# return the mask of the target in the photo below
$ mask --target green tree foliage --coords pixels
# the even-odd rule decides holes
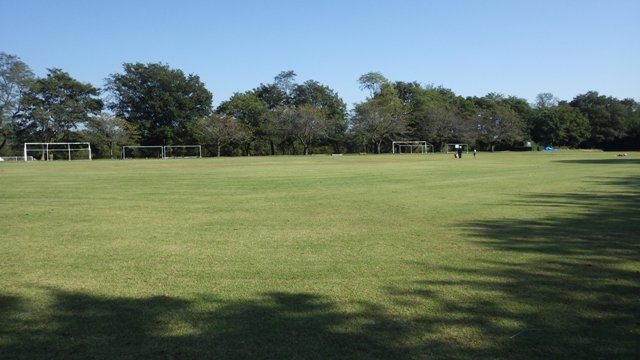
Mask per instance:
[[[276,76],[275,76],[273,85],[283,93],[285,97],[291,97],[292,92],[295,86],[296,86],[295,79],[297,75],[292,69],[287,71],[283,71]]]
[[[294,136],[295,130],[287,127],[297,123],[289,121],[283,121],[283,108],[292,108],[287,114],[300,113],[301,109],[309,107],[318,110],[326,121],[325,134],[312,141],[309,145],[331,145],[337,153],[343,144],[347,126],[346,115],[346,106],[336,92],[314,80],[310,80],[300,84],[295,82],[295,71],[283,71],[275,77],[273,84],[262,84],[252,91],[233,97],[218,108],[219,111],[241,118],[246,118],[247,109],[259,109],[260,116],[252,116],[256,120],[251,125],[255,135],[256,145],[263,144],[268,144],[271,154],[274,154],[276,145],[281,149],[282,153],[296,153],[295,144],[300,143],[307,152],[310,150],[299,136]],[[262,102],[261,106],[256,99]]]
[[[216,151],[216,156],[220,157],[222,154],[222,148],[231,144],[236,143],[241,145],[249,142],[251,138],[251,131],[247,126],[241,123],[236,119],[230,116],[222,114],[213,114],[203,119],[200,123],[200,128],[201,138],[205,144],[214,143]]]
[[[103,108],[103,103],[98,97],[99,93],[98,89],[87,83],[82,83],[70,77],[69,74],[59,69],[49,69],[47,77],[38,79],[30,84],[29,88],[23,95],[21,103],[23,111],[18,117],[16,125],[18,138],[23,142],[31,141],[38,142],[72,141],[79,137],[76,131],[81,126],[87,124],[91,117],[99,112]]]
[[[447,143],[465,143],[469,142],[468,138],[470,133],[468,118],[463,115],[457,110],[440,104],[430,108],[426,115],[426,124],[422,125],[425,131],[426,137],[423,137],[434,143],[439,149],[444,150]]]
[[[479,145],[483,145],[487,150],[494,151],[497,146],[504,147],[510,147],[524,140],[527,135],[526,130],[526,124],[524,120],[514,108],[520,104],[520,101],[497,94],[490,94],[481,98],[474,97],[469,99],[475,106],[475,113],[471,118],[471,120],[474,136]]]
[[[558,107],[557,112],[558,110],[559,119],[564,129],[564,135],[561,139],[560,145],[572,147],[577,147],[589,138],[591,127],[587,118],[577,109],[570,106],[565,102],[562,102]]]
[[[553,94],[549,93],[539,93],[536,97],[535,101],[534,106],[537,109],[541,109],[552,108],[557,106],[559,102],[559,99],[554,96]]]
[[[252,91],[252,92],[256,97],[265,103],[268,109],[272,111],[281,106],[289,105],[290,101],[290,96],[286,93],[279,87],[275,84],[262,84]]]
[[[0,150],[2,150],[9,138],[13,136],[13,132],[16,118],[21,114],[22,110],[21,103],[23,95],[35,78],[33,73],[27,65],[16,56],[0,52]]]
[[[383,75],[379,72],[370,72],[362,75],[358,80],[360,84],[360,90],[368,90],[371,98],[380,93],[383,85],[389,84],[389,80]]]
[[[249,129],[251,136],[251,140],[245,146],[245,154],[264,155],[271,153],[269,141],[269,137],[272,131],[271,116],[269,109],[266,103],[259,98],[255,93],[250,91],[243,93],[236,93],[228,100],[221,103],[216,111],[221,114],[229,116],[237,120]]]
[[[331,122],[327,115],[326,111],[308,104],[297,106],[283,107],[276,112],[276,127],[283,137],[292,137],[298,140],[302,144],[304,155],[309,155],[311,146],[328,136],[331,126]]]
[[[347,128],[346,104],[344,102],[334,90],[313,80],[309,80],[301,84],[296,85],[292,91],[290,103],[295,106],[299,107],[308,106],[319,111],[326,120],[326,128],[325,135],[320,138],[327,139],[335,152],[341,152],[341,145],[344,141]]]
[[[440,149],[444,148],[448,142],[467,142],[469,122],[468,117],[465,113],[464,99],[456,95],[451,90],[441,87],[428,86],[424,87],[417,83],[395,82],[394,86],[401,101],[407,110],[407,119],[410,132],[408,136],[415,140],[428,140],[434,143]]]
[[[402,136],[408,132],[406,110],[399,97],[397,92],[393,86],[389,84],[384,84],[377,95],[363,103],[356,104],[352,121],[352,130],[355,135],[362,140],[363,144],[374,143],[377,153],[381,153],[382,143],[386,140],[391,140],[398,136]]]
[[[195,142],[197,127],[197,120],[211,114],[212,95],[196,75],[185,75],[181,70],[171,69],[168,65],[156,64],[127,63],[123,65],[124,74],[112,74],[107,80],[107,89],[113,94],[113,100],[108,107],[119,117],[124,119],[133,124],[139,129],[142,145],[178,145],[191,144]]]
[[[636,149],[640,148],[640,104],[632,99],[625,99],[621,101],[627,108],[627,114],[625,123],[626,135],[615,148],[619,149]]]
[[[564,101],[556,105],[552,105],[543,107],[539,106],[533,111],[531,118],[532,127],[530,134],[535,142],[546,145],[577,147],[589,137],[590,133],[590,126],[586,117],[577,109],[570,106]]]
[[[619,100],[609,96],[600,95],[595,91],[591,91],[584,94],[576,96],[570,103],[570,105],[580,110],[583,115],[588,119],[591,127],[591,134],[586,143],[591,147],[596,147],[613,142],[622,138],[626,135],[629,113],[629,106]]]
[[[101,112],[97,116],[90,118],[86,125],[86,129],[83,131],[84,139],[92,144],[96,157],[108,157],[112,159],[120,157],[121,153],[121,146],[138,144],[139,138],[138,130],[134,124],[105,112]]]
[[[109,75],[105,88],[110,92],[108,107],[114,115],[101,114],[94,117],[102,108],[98,89],[75,80],[60,69],[51,69],[45,79],[35,79],[29,67],[16,56],[0,52],[0,151],[20,141],[52,142],[77,139],[81,136],[92,139],[97,153],[116,155],[119,141],[138,142],[143,145],[182,145],[211,140],[217,143],[215,154],[233,154],[232,146],[243,145],[243,154],[274,155],[277,148],[284,154],[296,154],[301,145],[304,153],[316,151],[355,151],[361,145],[374,147],[380,153],[391,140],[427,140],[442,149],[446,143],[462,142],[491,149],[509,149],[530,138],[544,145],[628,149],[640,147],[640,105],[633,99],[621,100],[592,91],[577,96],[570,102],[561,101],[549,93],[539,93],[532,105],[521,98],[494,93],[481,97],[463,98],[445,87],[424,86],[417,82],[391,82],[379,72],[364,73],[358,80],[361,89],[369,92],[366,101],[356,104],[350,119],[344,102],[334,90],[314,80],[297,83],[295,71],[281,71],[270,84],[262,84],[250,91],[235,94],[219,105],[213,117],[211,106],[212,95],[196,75],[188,75],[167,65],[133,63],[123,64],[123,73]],[[305,136],[303,121],[320,124],[312,137]]]

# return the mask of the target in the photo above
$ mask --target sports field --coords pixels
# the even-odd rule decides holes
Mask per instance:
[[[245,358],[298,359],[370,358],[375,359],[430,358],[475,359],[597,358],[636,359],[640,351],[640,152],[622,158],[613,153],[560,151],[551,153],[485,153],[456,160],[445,154],[413,155],[219,158],[209,159],[0,163],[0,359],[222,359]]]

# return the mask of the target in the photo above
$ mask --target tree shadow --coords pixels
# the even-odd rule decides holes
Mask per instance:
[[[377,307],[370,304],[360,304],[360,310],[352,313],[339,312],[336,306],[322,297],[310,294],[274,292],[253,300],[233,301],[204,297],[189,301],[164,296],[139,299],[121,298],[103,298],[83,293],[47,289],[54,300],[45,317],[15,316],[21,312],[20,299],[6,296],[0,298],[1,315],[0,359],[270,359],[298,359],[408,358],[408,352],[396,344],[406,330],[398,321],[383,314]],[[360,324],[355,330],[352,324]]]
[[[414,322],[436,324],[435,328],[458,329],[454,336],[461,340],[467,337],[465,346],[453,347],[454,358],[493,358],[516,359],[565,358],[598,359],[637,359],[640,349],[640,179],[633,177],[601,177],[593,180],[590,193],[557,194],[542,194],[524,197],[519,204],[546,207],[563,206],[569,215],[543,217],[536,220],[509,219],[462,224],[466,233],[475,243],[497,255],[495,259],[484,258],[463,267],[446,266],[435,268],[429,264],[417,264],[427,274],[437,271],[445,276],[427,276],[408,287],[392,286],[386,290],[398,302],[437,306],[438,312],[416,316]],[[434,344],[425,344],[420,352],[434,351]],[[447,357],[452,352],[441,349],[434,354]]]
[[[450,304],[450,313],[458,312],[475,318],[478,330],[490,335],[502,336],[502,341],[495,342],[497,353],[514,352],[514,358],[523,357],[637,358],[640,350],[640,179],[633,177],[602,177],[593,180],[590,192],[577,194],[544,194],[524,197],[522,203],[534,206],[570,206],[569,215],[544,217],[536,220],[523,220],[517,219],[465,224],[468,235],[476,239],[476,243],[499,252],[500,259],[478,263],[474,268],[449,268],[445,270],[467,280],[451,284],[423,281],[420,285],[426,288],[441,287],[465,287],[478,293],[491,293],[496,300],[482,300],[476,297],[466,304]],[[507,341],[503,332],[506,328],[494,324],[518,324]]]
[[[633,164],[640,164],[640,159],[635,158],[621,157],[614,157],[616,158],[604,159],[574,159],[556,160],[556,162],[564,163],[569,164],[586,164],[603,165],[612,164],[610,165]]]
[[[572,214],[567,216],[547,217],[535,220],[504,220],[487,223],[478,222],[467,225],[471,233],[479,237],[481,244],[498,250],[550,254],[548,255],[581,255],[616,262],[640,260],[640,196],[640,179],[631,177],[623,178],[600,177],[591,181],[591,191],[586,193],[554,194],[539,194],[524,197],[519,205],[535,206],[552,208],[560,206],[573,208]],[[607,191],[598,191],[602,187],[606,187]]]

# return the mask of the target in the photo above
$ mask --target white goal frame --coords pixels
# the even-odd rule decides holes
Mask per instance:
[[[164,147],[159,145],[157,146],[123,146],[122,149],[122,158],[123,160],[127,159],[126,154],[126,149],[130,149],[149,148],[156,148],[160,149],[160,159],[164,159],[165,157],[164,151]],[[129,158],[132,159],[132,157]]]
[[[89,142],[59,142],[55,143],[43,142],[41,143],[24,143],[23,151],[24,155],[24,161],[34,160],[34,156],[28,156],[28,151],[41,151],[44,155],[44,160],[54,160],[51,154],[60,153],[66,153],[68,161],[74,160],[72,158],[72,153],[78,151],[88,151],[88,158],[83,160],[92,160],[91,146]],[[79,161],[80,159],[74,159]]]
[[[163,156],[165,159],[170,158],[202,158],[202,154],[201,145],[170,145],[168,146],[164,146],[163,149]],[[192,148],[197,149],[197,155],[181,156],[169,156],[167,150],[173,149],[171,148],[181,148],[179,149]]]
[[[411,151],[407,152],[409,153],[414,154],[414,148],[421,149],[421,153],[426,154],[429,152],[429,148],[431,148],[431,152],[434,152],[434,146],[426,141],[392,141],[392,153],[395,154],[397,153],[402,154],[408,153],[401,151],[407,148]]]
[[[468,144],[450,143],[445,145],[447,145],[446,153],[455,152],[458,147],[461,146],[466,153],[469,153],[469,148]],[[466,151],[465,149],[466,147]]]

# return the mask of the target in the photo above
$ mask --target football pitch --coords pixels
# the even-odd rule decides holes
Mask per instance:
[[[177,160],[75,161],[0,163],[0,359],[243,359],[247,358],[306,359],[502,358],[507,359],[571,358],[636,358],[640,352],[640,152],[623,158],[604,152],[559,151],[551,153],[482,153],[453,160],[453,154],[218,158]]]

